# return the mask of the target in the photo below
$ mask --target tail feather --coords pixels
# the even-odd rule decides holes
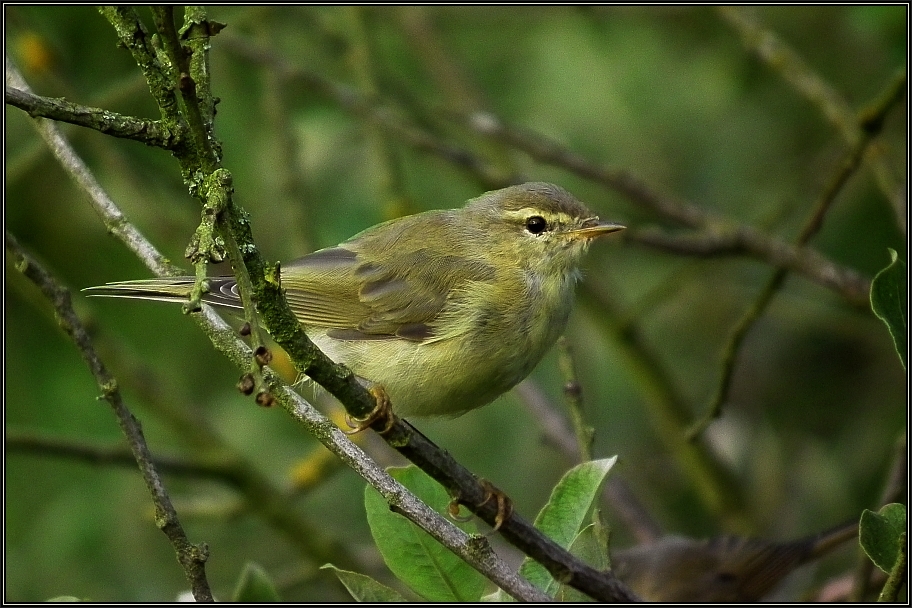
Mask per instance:
[[[89,287],[82,290],[89,296],[138,299],[154,301],[177,302],[187,301],[192,290],[195,281],[194,277],[174,277],[170,278],[146,279],[107,283],[101,286]],[[203,301],[210,304],[236,308],[242,308],[237,290],[236,282],[233,277],[208,277],[209,291],[202,297]]]

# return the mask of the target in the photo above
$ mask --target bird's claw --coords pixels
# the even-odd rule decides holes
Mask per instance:
[[[368,389],[369,393],[373,396],[376,404],[374,408],[365,418],[355,419],[346,414],[346,422],[352,429],[342,431],[348,435],[353,435],[362,431],[370,427],[379,420],[385,420],[384,428],[377,433],[384,435],[392,428],[396,421],[395,415],[393,414],[390,399],[382,386],[375,384]]]

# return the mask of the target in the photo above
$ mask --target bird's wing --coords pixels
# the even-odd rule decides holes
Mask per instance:
[[[471,260],[459,255],[441,253],[422,248],[397,255],[368,256],[363,253],[363,240],[355,239],[339,246],[321,250],[283,266],[282,281],[290,307],[305,325],[330,328],[329,335],[333,338],[355,340],[397,337],[417,341],[432,340],[435,336],[435,322],[453,290],[464,286],[470,281],[494,281],[494,268],[484,261]]]

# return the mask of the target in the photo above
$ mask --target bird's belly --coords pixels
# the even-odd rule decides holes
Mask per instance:
[[[482,345],[459,337],[435,342],[417,342],[393,338],[382,340],[337,340],[321,335],[311,336],[317,344],[334,361],[344,363],[359,377],[383,386],[390,398],[396,413],[402,416],[456,416],[489,403],[524,379],[541,359],[551,344],[544,339],[530,340],[530,335],[488,337]]]

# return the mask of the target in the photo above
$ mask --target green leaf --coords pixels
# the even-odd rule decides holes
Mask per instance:
[[[907,287],[906,264],[898,258],[897,251],[888,248],[892,262],[880,271],[872,281],[870,298],[872,310],[887,326],[904,369],[907,364],[907,349],[906,345],[907,327]]]
[[[403,603],[408,600],[398,592],[368,576],[358,573],[340,569],[331,564],[326,564],[320,569],[331,569],[357,602],[394,602]]]
[[[235,589],[233,601],[246,603],[279,602],[281,599],[272,580],[263,568],[254,562],[247,562],[242,572]]]
[[[861,517],[859,527],[859,541],[864,551],[878,568],[889,574],[893,568],[899,554],[900,546],[899,537],[906,529],[906,507],[901,504],[893,503],[883,506],[878,513],[868,510],[864,510]]]
[[[583,528],[571,544],[568,550],[574,555],[587,564],[600,571],[607,571],[610,566],[606,532],[599,523],[595,522]],[[567,585],[560,585],[555,597],[559,602],[593,602],[591,597]]]
[[[423,598],[429,601],[478,601],[485,588],[486,580],[482,575],[406,518],[391,511],[384,498],[372,487],[367,486],[365,492],[365,506],[372,535],[387,566],[399,579]],[[389,473],[433,509],[445,513],[451,500],[442,487],[415,466],[400,468],[389,468]],[[467,532],[474,529],[470,526],[459,525]]]
[[[69,596],[64,595],[60,596],[56,596],[45,601],[47,602],[83,602],[80,598],[73,596]]]
[[[616,461],[616,457],[580,463],[565,474],[555,487],[548,502],[535,519],[535,527],[563,547],[568,548],[579,533],[586,521],[586,517],[596,500],[607,474]],[[556,593],[558,585],[545,568],[536,562],[527,558],[520,567],[520,574],[528,579],[531,583],[552,596]]]

